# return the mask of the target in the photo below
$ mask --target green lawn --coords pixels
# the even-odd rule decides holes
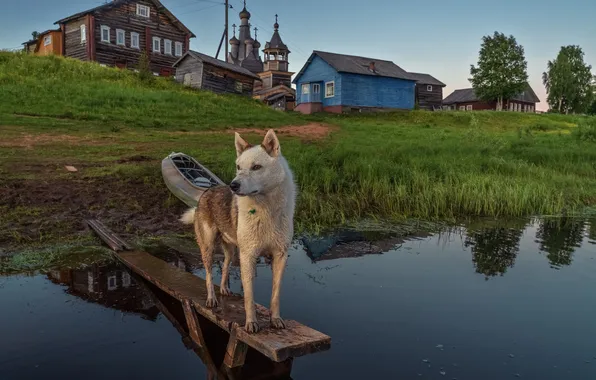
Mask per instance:
[[[366,219],[401,221],[406,219],[447,220],[479,216],[505,217],[578,212],[596,204],[596,119],[576,116],[484,112],[434,112],[416,111],[350,116],[324,115],[310,116],[274,111],[250,99],[189,90],[160,77],[146,83],[133,73],[55,57],[42,58],[0,52],[0,195],[7,201],[0,204],[0,244],[63,242],[86,233],[79,225],[81,217],[98,216],[118,231],[136,235],[183,231],[174,220],[185,207],[168,193],[161,178],[160,161],[172,151],[189,153],[228,182],[233,177],[235,152],[232,133],[227,128],[264,128],[321,123],[336,127],[328,137],[315,140],[281,134],[282,151],[291,163],[300,191],[296,220],[299,231],[313,231]],[[75,165],[80,171],[67,173],[62,165]],[[246,139],[256,143],[261,137],[249,133]]]

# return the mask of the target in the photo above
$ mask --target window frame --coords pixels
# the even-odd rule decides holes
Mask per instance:
[[[131,37],[131,48],[138,49],[140,49],[140,34],[136,32],[132,32],[130,33]],[[134,44],[135,38],[136,36],[136,45]]]
[[[331,98],[335,96],[335,81],[328,81],[330,82],[325,82],[325,98]],[[331,86],[333,90],[331,95],[329,95],[328,90],[328,88]]]
[[[116,44],[120,46],[126,46],[126,34],[125,30],[120,29],[116,29]],[[120,33],[122,36],[122,43],[119,42],[119,37]]]
[[[159,37],[155,37],[155,35],[152,39],[152,52],[154,53],[161,54],[161,38]],[[158,44],[158,48],[157,50],[155,49],[156,43],[157,42]]]
[[[320,94],[320,85],[319,83],[315,83],[314,85],[313,83],[313,94]]]
[[[86,26],[87,25],[83,24],[78,28],[80,28],[81,42],[81,43],[85,43],[87,40]]]
[[[174,45],[175,52],[174,53],[175,56],[179,57],[183,55],[183,46],[182,42],[175,42]]]
[[[168,55],[172,55],[172,41],[168,39],[164,39],[164,54]],[[169,48],[168,50],[168,46],[169,44]]]
[[[150,18],[150,7],[146,5],[140,4],[136,4],[136,12],[137,16],[148,18]],[[141,9],[146,10],[146,15],[144,14],[142,14]]]
[[[52,36],[51,34],[47,34],[49,35],[44,36],[44,41],[43,39],[44,46],[48,46],[52,44]]]
[[[433,86],[431,85],[427,85],[427,90],[428,92],[432,92],[433,90]]]
[[[310,93],[310,83],[303,83],[301,86],[301,91],[302,95],[309,95]]]
[[[100,41],[106,43],[111,43],[111,29],[109,26],[105,25],[101,25],[100,30]],[[104,31],[107,31],[108,34],[107,39],[108,40],[104,39]]]
[[[472,111],[473,109],[473,105],[469,104],[467,105],[466,106],[466,111]]]

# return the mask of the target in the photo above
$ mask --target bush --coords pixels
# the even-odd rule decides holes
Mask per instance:
[[[578,140],[596,142],[596,118],[589,118],[584,120],[583,120],[578,124],[578,128],[574,132],[575,136]]]

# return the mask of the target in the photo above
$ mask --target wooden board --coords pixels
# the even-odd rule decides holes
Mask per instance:
[[[258,322],[262,330],[256,334],[248,334],[243,328],[245,320],[244,300],[241,296],[235,295],[224,297],[219,294],[219,290],[216,285],[216,291],[220,306],[214,309],[210,309],[205,306],[207,296],[206,281],[192,274],[171,266],[165,262],[145,252],[139,251],[124,251],[115,253],[116,257],[129,268],[172,296],[182,301],[189,300],[197,312],[230,333],[234,333],[238,340],[243,342],[272,360],[278,362],[291,358],[326,350],[330,348],[331,340],[329,336],[301,324],[292,320],[285,320],[287,328],[283,330],[271,329],[269,323],[270,319],[268,309],[258,304],[256,305]]]

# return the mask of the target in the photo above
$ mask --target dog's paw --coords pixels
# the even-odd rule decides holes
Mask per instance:
[[[206,302],[206,307],[209,308],[214,308],[218,306],[218,303],[217,298],[213,297],[215,298],[208,298]]]
[[[286,327],[285,322],[280,318],[272,318],[271,321],[271,326],[276,329],[285,329]]]
[[[245,327],[245,331],[249,333],[257,333],[260,329],[260,328],[257,322],[246,322]]]
[[[220,287],[220,294],[224,296],[228,296],[232,295],[232,293],[229,288],[225,287]]]

